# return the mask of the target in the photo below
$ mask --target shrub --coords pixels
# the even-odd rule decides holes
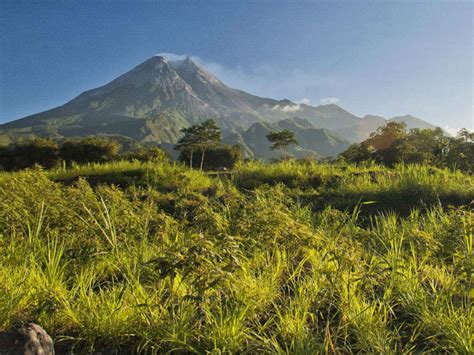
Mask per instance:
[[[165,162],[169,160],[167,153],[159,147],[143,147],[135,150],[127,154],[126,158],[130,160],[137,160],[143,162]]]
[[[241,151],[239,146],[222,145],[215,147],[209,148],[206,152],[206,158],[203,163],[203,168],[206,170],[216,170],[222,168],[230,169],[234,168],[237,163],[241,160]],[[179,160],[184,163],[189,163],[189,156],[188,151],[182,150],[179,157]],[[193,159],[192,166],[199,166],[201,161],[201,155],[193,155]]]
[[[60,149],[60,157],[69,165],[73,162],[80,164],[95,162],[103,162],[110,161],[118,157],[120,149],[120,144],[114,140],[101,138],[86,138],[82,140],[68,140],[63,143]]]
[[[8,171],[30,168],[36,165],[39,165],[45,168],[51,168],[59,164],[59,149],[57,143],[50,139],[36,138],[31,140],[25,141],[9,147],[0,148],[0,167]]]

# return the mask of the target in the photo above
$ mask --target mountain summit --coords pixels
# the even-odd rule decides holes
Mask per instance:
[[[175,143],[179,137],[181,129],[195,123],[211,118],[215,119],[225,134],[242,133],[256,123],[273,124],[283,120],[298,118],[307,120],[314,128],[330,130],[343,136],[348,140],[357,141],[359,136],[351,133],[361,122],[360,118],[334,104],[315,107],[295,103],[289,100],[277,100],[260,97],[229,87],[202,66],[188,57],[182,60],[169,60],[157,54],[106,85],[85,92],[60,107],[0,125],[0,142],[7,143],[21,138],[35,135],[59,138],[75,136],[100,135],[120,135],[129,137],[141,142],[160,143]],[[415,123],[426,125],[425,121],[420,120]]]
[[[240,127],[247,127],[263,118],[272,118],[259,113],[260,108],[265,106],[272,107],[278,104],[277,100],[263,99],[229,87],[190,58],[168,62],[163,56],[154,56],[107,84],[101,87],[87,91],[62,106],[1,125],[0,129],[3,133],[30,134],[54,136],[80,136],[96,134],[114,134],[125,135],[141,141],[168,142],[176,141],[180,129],[194,123],[210,118],[215,118],[223,129],[234,129]]]

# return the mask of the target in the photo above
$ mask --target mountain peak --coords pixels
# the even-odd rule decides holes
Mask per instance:
[[[166,58],[164,56],[160,55],[154,55],[154,56],[150,58],[146,61],[144,62],[152,61],[150,62],[155,62],[166,63]]]
[[[186,58],[184,60],[185,63],[191,64],[195,64],[195,63],[191,58],[190,56],[186,56]]]
[[[275,129],[281,128],[285,125],[295,130],[324,128],[343,133],[352,140],[360,139],[354,132],[360,128],[364,132],[377,126],[377,120],[363,120],[335,104],[323,105],[316,107],[296,103],[286,99],[281,100],[259,97],[227,86],[191,56],[180,56],[168,53],[161,53],[151,57],[112,81],[100,87],[88,90],[62,106],[0,126],[0,140],[3,133],[20,138],[27,135],[54,136],[58,137],[81,136],[100,134],[115,134],[122,135],[145,142],[175,142],[179,139],[180,129],[209,118],[215,118],[223,130],[233,131],[247,129],[257,122],[249,132],[258,131],[273,124]],[[424,128],[428,124],[409,115],[391,120],[402,120],[407,122],[409,128],[416,127]],[[359,121],[376,122],[359,127]],[[320,139],[316,136],[310,139]]]

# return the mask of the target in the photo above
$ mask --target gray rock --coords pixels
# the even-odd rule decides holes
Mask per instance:
[[[53,342],[51,338],[42,327],[33,323],[30,323],[8,332],[0,332],[0,355],[53,355],[55,354]]]

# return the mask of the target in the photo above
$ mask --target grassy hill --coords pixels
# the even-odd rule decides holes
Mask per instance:
[[[307,354],[321,352],[353,353],[473,352],[472,265],[474,177],[457,172],[429,167],[399,165],[393,170],[376,165],[352,166],[286,162],[276,164],[248,163],[239,165],[231,174],[206,174],[169,163],[116,162],[50,170],[30,170],[14,173],[0,173],[0,330],[31,319],[43,326],[54,337],[58,351],[117,353],[152,352],[203,353],[207,352]]]

